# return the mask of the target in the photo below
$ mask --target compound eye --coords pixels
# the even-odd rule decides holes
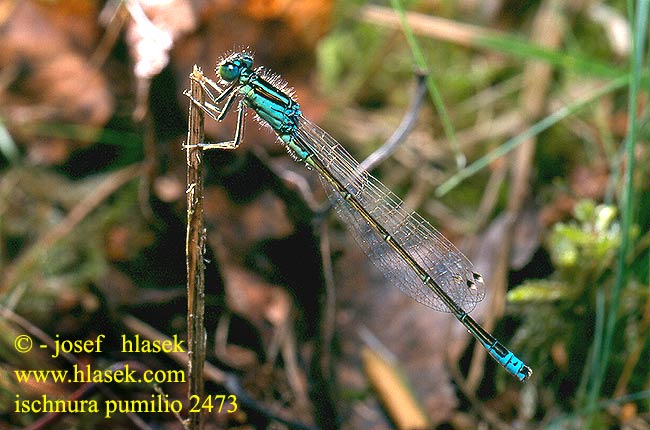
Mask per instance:
[[[240,67],[232,63],[226,63],[221,65],[219,69],[219,73],[222,78],[226,81],[230,82],[235,80],[239,78],[240,72]]]

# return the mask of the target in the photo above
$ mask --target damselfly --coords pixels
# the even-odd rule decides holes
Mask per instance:
[[[204,149],[236,149],[242,141],[245,108],[253,109],[259,120],[271,127],[292,157],[317,171],[330,199],[338,213],[369,257],[388,279],[416,301],[439,311],[451,312],[486,349],[492,357],[510,373],[522,381],[530,377],[532,370],[467,314],[484,298],[483,278],[473,270],[473,265],[455,246],[418,214],[407,209],[401,200],[370,174],[331,136],[303,116],[291,90],[280,78],[259,67],[253,69],[253,55],[247,52],[234,52],[223,59],[215,69],[224,87],[204,76],[197,68],[191,76],[202,88],[207,98],[205,102],[198,101],[187,92],[188,97],[208,115],[216,121],[221,121],[238,99],[238,117],[234,140],[225,142],[199,144]]]

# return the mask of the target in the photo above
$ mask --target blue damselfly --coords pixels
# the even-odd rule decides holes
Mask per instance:
[[[406,208],[401,200],[368,172],[331,136],[303,116],[292,92],[281,79],[260,67],[253,69],[253,56],[247,52],[234,52],[223,59],[215,69],[224,87],[206,77],[196,68],[191,76],[202,88],[208,99],[202,103],[188,95],[204,112],[216,121],[221,121],[238,100],[238,120],[233,141],[200,144],[203,149],[236,149],[242,141],[245,108],[253,109],[260,120],[272,128],[292,157],[318,172],[329,197],[338,213],[369,257],[388,279],[416,301],[439,311],[451,312],[486,349],[492,357],[510,373],[522,381],[530,377],[533,371],[467,314],[484,298],[483,278],[473,270],[473,265],[455,246],[418,214]]]

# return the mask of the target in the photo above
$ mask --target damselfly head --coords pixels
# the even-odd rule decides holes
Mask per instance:
[[[253,65],[253,57],[251,54],[243,52],[235,52],[227,57],[222,61],[220,63],[216,71],[221,78],[225,81],[230,82],[237,80],[241,75],[242,71],[247,70],[251,70]]]

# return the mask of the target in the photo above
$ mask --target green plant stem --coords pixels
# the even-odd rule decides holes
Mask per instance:
[[[634,217],[633,199],[634,195],[634,185],[633,180],[635,165],[635,149],[637,137],[637,100],[641,79],[649,8],[650,0],[637,0],[635,8],[629,0],[630,22],[634,22],[634,33],[629,96],[628,103],[628,132],[625,142],[626,165],[620,209],[622,218],[621,227],[622,234],[620,247],[617,259],[615,283],[612,291],[610,304],[608,308],[601,352],[598,361],[599,367],[594,374],[587,404],[587,410],[595,410],[596,405],[608,367],[612,344],[613,335],[616,327],[618,310],[621,294],[627,279],[627,267],[626,263],[629,247],[629,239]]]
[[[464,180],[472,176],[498,158],[505,155],[516,148],[524,142],[549,128],[564,119],[578,112],[600,98],[628,84],[629,76],[625,75],[615,79],[606,85],[579,101],[570,105],[566,106],[541,120],[523,132],[507,141],[498,147],[458,172],[443,183],[435,190],[438,197],[444,196]]]
[[[466,159],[458,144],[454,128],[451,120],[444,105],[444,102],[433,77],[432,73],[426,73],[426,84],[433,103],[440,116],[443,129],[455,155],[457,167],[459,168],[465,167]],[[429,68],[422,50],[407,19],[405,10],[401,0],[391,0],[391,4],[399,17],[403,31],[413,55],[416,66],[420,71],[427,72]]]

